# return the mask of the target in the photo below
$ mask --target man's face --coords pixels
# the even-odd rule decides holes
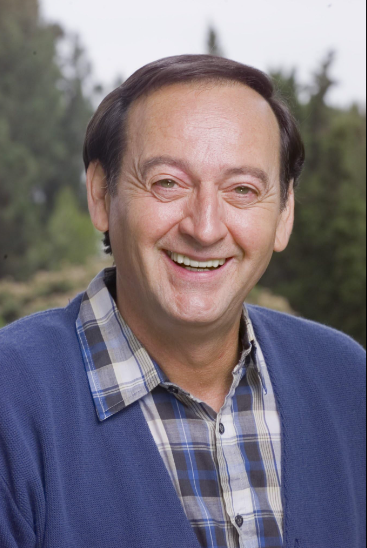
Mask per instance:
[[[109,230],[117,268],[119,300],[156,321],[183,324],[214,324],[239,313],[244,300],[266,270],[274,250],[280,251],[287,245],[292,220],[288,210],[282,212],[280,194],[280,131],[276,118],[267,102],[253,90],[241,85],[185,85],[170,86],[136,102],[129,113],[128,128],[128,144],[117,192],[109,201]]]

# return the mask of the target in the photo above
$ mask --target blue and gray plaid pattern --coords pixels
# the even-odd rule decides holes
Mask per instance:
[[[115,269],[107,269],[93,281],[84,296],[77,324],[77,328],[91,390],[99,419],[103,421],[135,402],[139,402],[158,448],[186,514],[202,548],[282,548],[283,512],[281,497],[281,445],[279,417],[266,364],[244,306],[242,337],[243,350],[241,358],[233,373],[233,383],[220,414],[170,382],[137,339],[121,316],[111,294],[115,285]]]

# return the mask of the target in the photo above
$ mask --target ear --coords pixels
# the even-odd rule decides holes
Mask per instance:
[[[286,206],[281,213],[279,219],[277,228],[276,235],[274,250],[276,252],[280,252],[284,251],[287,247],[292,233],[294,224],[295,206],[295,198],[294,194],[293,181],[291,183]]]
[[[92,162],[87,171],[87,191],[89,211],[93,224],[98,231],[103,232],[107,232],[109,229],[109,197],[107,187],[106,177],[103,168],[99,162]]]

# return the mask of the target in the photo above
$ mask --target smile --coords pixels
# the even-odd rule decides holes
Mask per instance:
[[[200,261],[194,260],[184,255],[169,251],[167,251],[167,254],[173,262],[174,262],[187,270],[194,272],[206,272],[216,270],[223,266],[226,262],[226,258],[216,259],[212,259],[208,261]]]

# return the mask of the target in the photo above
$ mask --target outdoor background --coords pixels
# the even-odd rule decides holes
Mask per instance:
[[[366,345],[366,293],[365,286],[366,234],[366,104],[365,100],[366,58],[365,38],[366,8],[364,0],[189,0],[182,1],[150,0],[42,0],[0,0],[0,327],[32,312],[55,306],[63,306],[77,293],[85,289],[93,276],[112,259],[102,256],[100,238],[92,227],[87,211],[81,151],[87,123],[100,100],[139,67],[160,57],[186,53],[209,53],[223,55],[272,73],[280,92],[290,104],[300,123],[307,150],[307,163],[298,195],[295,231],[289,249],[275,258],[268,272],[250,297],[252,302],[290,312],[336,327]]]

